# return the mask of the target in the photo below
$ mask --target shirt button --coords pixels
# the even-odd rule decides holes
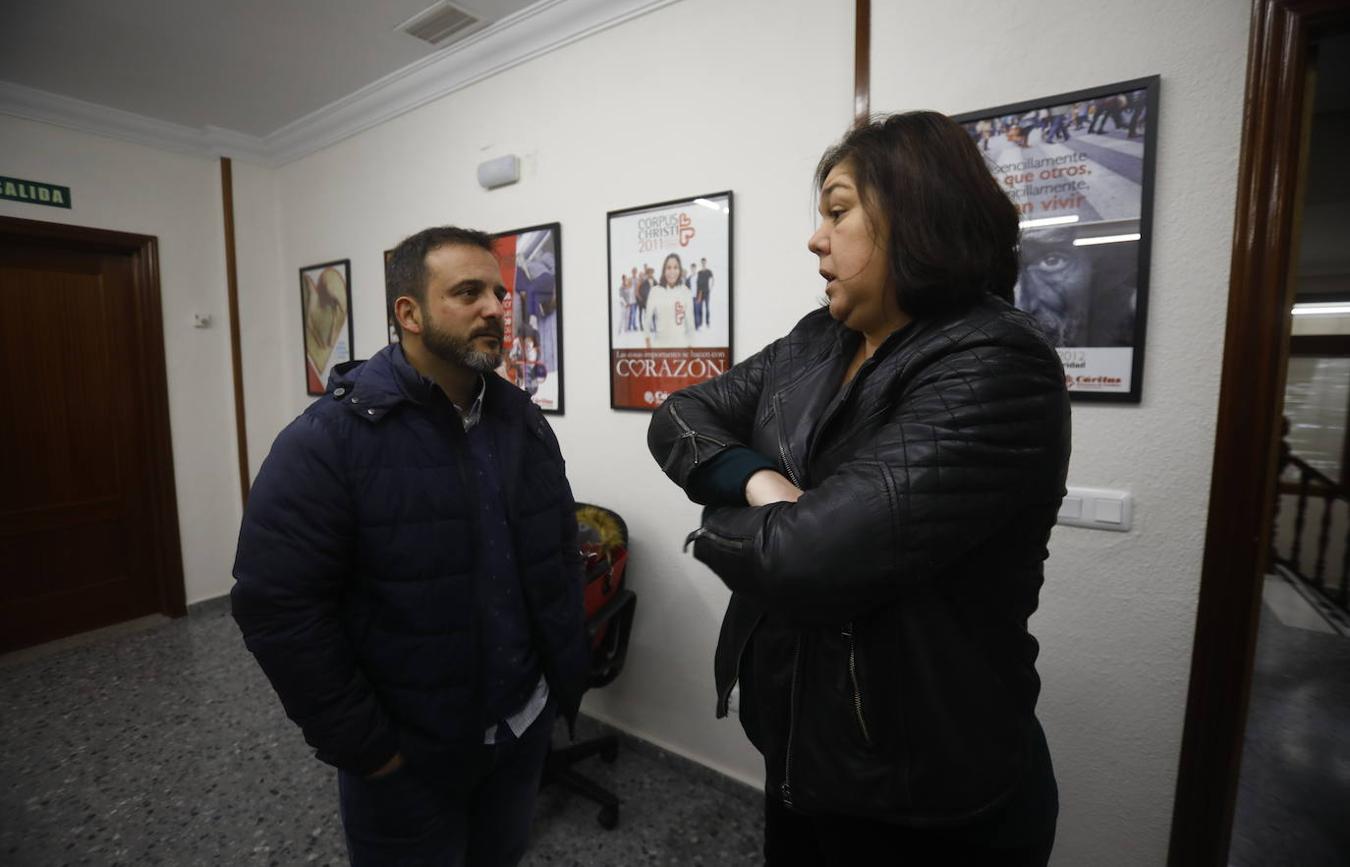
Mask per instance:
[[[375,415],[375,410],[373,409],[367,409],[368,416],[369,415]]]
[[[358,404],[359,402],[358,398],[354,397],[349,401],[353,404]]]
[[[334,392],[335,396],[341,397],[346,393],[346,389],[342,387],[338,387]]]

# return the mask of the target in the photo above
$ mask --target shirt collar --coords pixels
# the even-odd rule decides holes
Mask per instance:
[[[486,379],[480,374],[479,381],[479,388],[473,401],[467,411],[455,405],[461,414],[464,432],[468,432],[480,422],[482,414],[482,407],[486,389]]]

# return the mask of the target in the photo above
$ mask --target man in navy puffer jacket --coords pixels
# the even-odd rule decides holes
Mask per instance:
[[[403,338],[368,360],[338,367],[324,395],[281,432],[256,479],[244,514],[234,571],[233,612],[249,648],[319,758],[338,767],[342,817],[352,864],[515,865],[524,852],[534,799],[556,714],[575,719],[588,663],[574,506],[557,441],[530,397],[492,373],[501,360],[505,288],[487,235],[445,226],[426,230],[401,242],[388,263],[389,306]]]

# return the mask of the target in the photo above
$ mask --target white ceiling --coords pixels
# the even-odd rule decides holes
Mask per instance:
[[[398,30],[398,26],[432,4],[435,0],[3,0],[0,4],[0,80],[196,129],[214,127],[262,138],[434,53],[455,51],[454,45],[439,50]],[[490,20],[499,20],[534,4],[536,0],[454,0],[456,6]]]

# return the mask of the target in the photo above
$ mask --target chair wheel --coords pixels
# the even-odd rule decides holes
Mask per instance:
[[[606,806],[601,808],[597,816],[597,820],[602,827],[607,830],[612,830],[617,827],[619,819],[619,812],[617,807],[613,806]]]
[[[612,742],[605,745],[598,756],[605,764],[611,764],[616,761],[618,752],[617,742]]]

